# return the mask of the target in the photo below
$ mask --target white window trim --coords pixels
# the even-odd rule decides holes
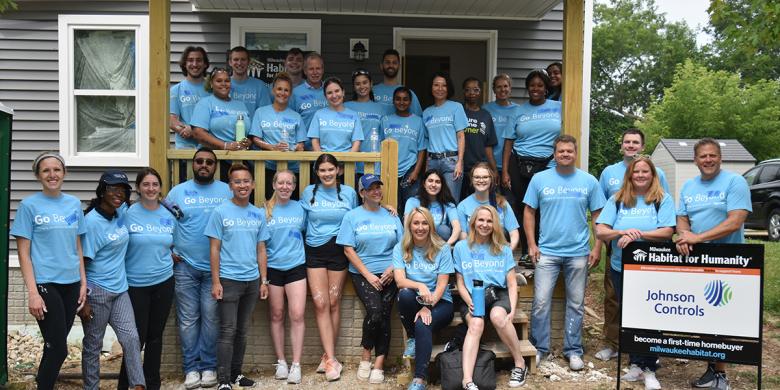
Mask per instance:
[[[307,33],[307,47],[299,49],[306,51],[312,51],[321,52],[321,19],[285,19],[263,18],[231,18],[231,47],[240,46],[245,46],[245,33],[251,32],[270,33]]]
[[[106,166],[141,167],[148,166],[149,160],[149,24],[147,15],[59,15],[58,20],[59,76],[59,141],[60,151],[69,166]],[[135,134],[136,140],[136,151],[128,153],[90,152],[76,152],[77,142],[74,83],[74,61],[73,54],[74,33],[76,29],[107,30],[116,30],[123,29],[135,31],[136,57],[135,72],[136,88],[135,92],[111,91],[110,96],[126,94],[136,96]],[[89,90],[81,90],[82,94]]]

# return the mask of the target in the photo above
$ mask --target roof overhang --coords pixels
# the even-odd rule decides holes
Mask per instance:
[[[539,20],[557,5],[561,4],[563,0],[493,0],[485,1],[463,0],[449,0],[445,1],[427,0],[412,1],[408,0],[374,0],[354,1],[332,0],[296,0],[274,1],[246,0],[191,0],[193,11],[200,12],[232,12],[322,14],[382,16],[399,17],[454,18],[500,20]]]

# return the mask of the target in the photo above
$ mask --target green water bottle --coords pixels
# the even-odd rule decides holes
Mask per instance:
[[[235,126],[235,138],[236,136],[235,142],[239,142],[246,138],[246,130],[245,123],[243,118],[243,114],[239,114]]]

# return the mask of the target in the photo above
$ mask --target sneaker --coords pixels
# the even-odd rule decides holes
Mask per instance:
[[[327,381],[335,381],[340,379],[341,372],[343,367],[341,363],[340,363],[335,359],[329,359],[325,365],[325,376]]]
[[[408,390],[425,390],[425,384],[421,382],[418,382],[412,381],[407,389]]]
[[[660,382],[656,378],[655,372],[648,369],[645,369],[643,373],[645,390],[660,390],[661,388]]]
[[[716,383],[715,377],[716,375],[714,365],[715,364],[709,363],[705,372],[700,378],[692,382],[692,387],[703,388],[711,388]]]
[[[199,372],[195,371],[191,371],[186,374],[184,384],[185,389],[189,390],[197,388],[201,386],[201,376]]]
[[[509,387],[519,387],[525,384],[526,381],[527,369],[526,367],[521,368],[519,367],[515,367],[510,371]]]
[[[629,369],[627,373],[621,376],[621,380],[631,382],[639,381],[643,377],[644,371],[635,364],[631,364]]]
[[[256,385],[255,381],[252,380],[248,378],[241,374],[239,374],[233,381],[233,385],[234,385],[240,389],[245,388],[254,388]]]
[[[289,372],[287,378],[287,383],[292,384],[300,384],[302,375],[301,368],[299,363],[293,362],[290,367]]]
[[[569,368],[573,371],[579,371],[583,369],[584,365],[584,363],[580,355],[570,355],[569,358]]]
[[[537,350],[536,357],[536,366],[538,367],[545,361],[549,360],[550,354],[538,351]]]
[[[725,372],[717,372],[715,375],[715,382],[711,387],[712,389],[725,390],[730,390],[730,384]]]
[[[287,379],[289,372],[287,364],[285,360],[277,360],[277,361],[276,365],[275,363],[276,369],[274,377],[275,379],[280,380]]]
[[[403,358],[412,359],[415,357],[415,340],[416,339],[412,338],[407,339],[407,340],[405,349],[403,353]]]
[[[463,390],[479,390],[478,386],[472,382],[466,383],[468,384],[463,385]]]
[[[232,390],[232,388],[231,384],[227,383],[222,383],[218,386],[217,390]]]
[[[200,386],[203,387],[212,387],[216,385],[218,381],[216,371],[210,370],[204,370],[201,374],[201,382]]]
[[[369,383],[374,384],[382,384],[384,381],[384,373],[383,369],[374,369],[370,370]]]
[[[603,361],[608,361],[618,356],[618,353],[610,347],[606,347],[595,354],[594,357]]]
[[[325,373],[325,366],[327,359],[327,355],[325,354],[323,354],[321,358],[321,360],[316,370],[316,373]]]
[[[363,381],[369,380],[369,379],[371,372],[371,365],[370,361],[361,361],[358,368],[357,375],[358,379],[362,380]]]

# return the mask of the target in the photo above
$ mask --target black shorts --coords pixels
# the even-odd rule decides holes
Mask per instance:
[[[271,285],[282,287],[286,285],[306,278],[306,264],[302,264],[291,269],[283,271],[268,267],[267,272],[268,279]]]
[[[309,268],[326,268],[331,271],[342,271],[347,269],[348,264],[348,260],[345,255],[343,246],[336,244],[336,237],[334,237],[321,246],[313,247],[306,244],[304,245],[306,257],[306,266]]]
[[[506,288],[493,287],[498,299],[489,304],[488,303],[489,298],[486,290],[485,317],[489,317],[489,314],[492,308],[497,306],[503,308],[507,313],[511,312],[511,307],[510,309],[511,302],[509,298],[508,291]],[[460,303],[460,315],[466,325],[467,323],[466,314],[470,313],[469,312],[469,308],[462,299],[459,299]]]

